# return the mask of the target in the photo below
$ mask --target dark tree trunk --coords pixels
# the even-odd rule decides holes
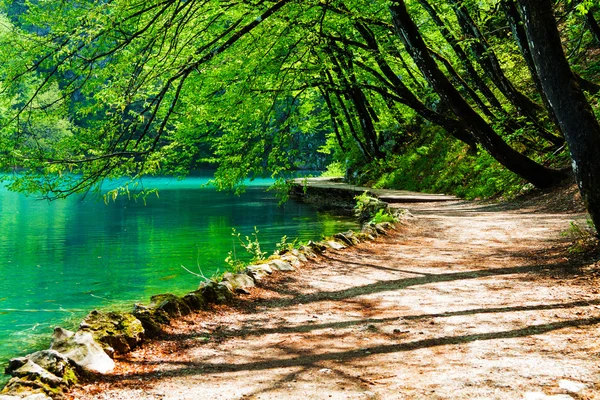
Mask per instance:
[[[340,127],[339,118],[338,114],[334,107],[332,103],[331,98],[327,90],[320,88],[321,93],[325,101],[328,108],[332,124],[337,141],[340,148],[345,153],[347,150],[344,143],[340,129],[344,129]]]
[[[594,224],[598,229],[600,222],[600,126],[594,115],[593,111],[570,68],[563,51],[550,0],[519,0],[520,10],[532,52],[533,59],[544,90],[551,106],[558,118],[570,149],[573,168],[578,185]]]
[[[549,104],[541,85],[540,79],[535,68],[525,30],[522,23],[517,7],[513,0],[502,0],[501,4],[504,10],[505,14],[513,32],[513,36],[525,60],[537,90],[541,97],[544,104],[549,112],[549,116],[559,130],[560,128],[557,118],[549,106]]]
[[[527,116],[532,120],[536,120],[535,114],[540,110],[540,106],[535,103],[525,95],[516,89],[510,80],[506,77],[494,52],[489,46],[484,36],[479,29],[464,6],[462,0],[450,0],[462,31],[470,40],[471,49],[481,67],[491,79],[502,93],[521,113]]]
[[[594,16],[593,11],[594,13],[594,8],[592,7],[588,12],[586,16],[586,20],[589,28],[597,43],[600,44],[600,26]]]
[[[516,151],[503,141],[489,125],[460,95],[456,89],[438,67],[436,63],[429,53],[428,49],[415,24],[409,15],[403,0],[399,0],[390,5],[390,10],[393,24],[397,33],[403,42],[406,49],[430,84],[443,100],[471,131],[486,151],[505,167],[520,176],[539,187],[550,187],[565,177],[563,172],[544,167]]]
[[[440,126],[457,139],[465,143],[475,150],[477,142],[474,137],[456,121],[444,116],[429,108],[418,99],[414,94],[402,81],[389,65],[381,53],[375,37],[368,27],[360,23],[356,23],[355,26],[365,41],[380,69],[389,81],[391,87],[401,100],[401,103],[411,108],[421,116],[433,123]]]
[[[469,77],[477,88],[483,94],[490,104],[492,106],[498,109],[502,109],[502,106],[499,101],[476,70],[467,55],[459,44],[458,40],[450,31],[441,19],[436,11],[427,0],[419,0],[419,2],[424,9],[428,12],[432,19],[438,27],[440,32],[445,39],[447,43],[451,46],[462,65],[465,69]]]

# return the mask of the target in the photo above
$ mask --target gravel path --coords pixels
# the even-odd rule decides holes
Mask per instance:
[[[582,214],[548,213],[536,209],[512,210],[473,203],[454,202],[441,204],[414,204],[409,207],[414,217],[391,235],[347,250],[331,251],[292,274],[274,276],[236,304],[185,317],[166,329],[165,336],[119,360],[115,374],[76,389],[70,396],[76,399],[543,399],[548,395],[564,395],[550,398],[600,399],[596,393],[600,388],[600,299],[598,265],[568,257],[566,240],[558,234],[568,229],[571,221],[584,218]]]

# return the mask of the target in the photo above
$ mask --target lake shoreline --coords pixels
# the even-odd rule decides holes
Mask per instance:
[[[226,274],[221,282],[208,281],[197,290],[182,296],[169,295],[160,295],[152,296],[150,306],[135,305],[133,312],[111,312],[108,306],[106,311],[99,312],[95,310],[90,312],[73,334],[90,333],[107,351],[111,355],[115,352],[114,345],[121,348],[116,354],[126,354],[145,340],[139,337],[139,328],[133,335],[122,332],[118,332],[111,337],[102,333],[112,326],[120,326],[123,316],[131,322],[131,315],[143,325],[148,338],[160,333],[160,325],[193,312],[206,308],[210,304],[224,304],[231,301],[233,294],[246,292],[244,281],[248,284],[247,279],[240,279],[241,275],[255,282],[275,271],[291,271],[307,260],[307,255],[311,257],[331,246],[342,248],[359,241],[355,235],[347,232],[334,235],[327,241],[319,243],[309,242],[310,246],[306,247],[301,251],[293,250],[288,254],[271,256],[266,263],[245,270],[243,274]],[[40,373],[21,369],[29,363],[31,355],[12,359],[6,371],[14,376],[5,387],[3,395],[18,393],[32,389],[31,393],[44,393],[52,396],[59,395],[71,386],[71,382],[58,375],[59,380],[40,378]],[[101,320],[98,326],[89,327],[95,323],[90,320],[91,315],[100,315]],[[97,373],[93,371],[79,372],[78,379],[84,379],[87,375]],[[41,350],[32,354],[40,354],[48,355],[52,347],[47,350]],[[373,235],[378,235],[377,229],[372,228]],[[107,322],[105,316],[109,316],[113,319]]]

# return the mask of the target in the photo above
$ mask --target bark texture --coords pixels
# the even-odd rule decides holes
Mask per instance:
[[[573,170],[584,201],[596,227],[600,227],[600,126],[593,113],[592,109],[583,92],[565,57],[550,0],[519,0],[520,12],[523,20],[536,69],[550,106],[557,117],[564,133],[571,152]]]
[[[416,25],[409,15],[403,0],[399,0],[390,6],[390,10],[395,30],[405,45],[406,49],[429,83],[453,112],[469,129],[486,151],[505,167],[538,187],[549,187],[564,179],[564,173],[548,168],[537,163],[510,147],[474,109],[463,99],[457,90],[439,68],[430,53]]]

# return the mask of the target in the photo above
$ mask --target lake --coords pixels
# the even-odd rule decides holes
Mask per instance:
[[[50,202],[38,200],[0,188],[0,362],[3,367],[9,358],[47,347],[54,326],[74,328],[82,317],[95,308],[130,308],[134,302],[147,302],[151,295],[167,292],[182,294],[196,289],[202,280],[183,268],[209,276],[224,269],[227,253],[234,248],[239,258],[245,253],[231,234],[234,227],[244,236],[251,234],[256,226],[263,249],[271,253],[283,235],[305,241],[349,229],[357,229],[357,223],[350,219],[320,212],[309,206],[291,200],[280,207],[274,194],[265,191],[268,181],[255,181],[249,184],[246,193],[239,197],[204,186],[209,178],[188,178],[184,180],[165,178],[144,179],[145,186],[158,188],[160,196],[150,195],[145,202],[123,196],[106,204],[98,196],[76,197]]]

